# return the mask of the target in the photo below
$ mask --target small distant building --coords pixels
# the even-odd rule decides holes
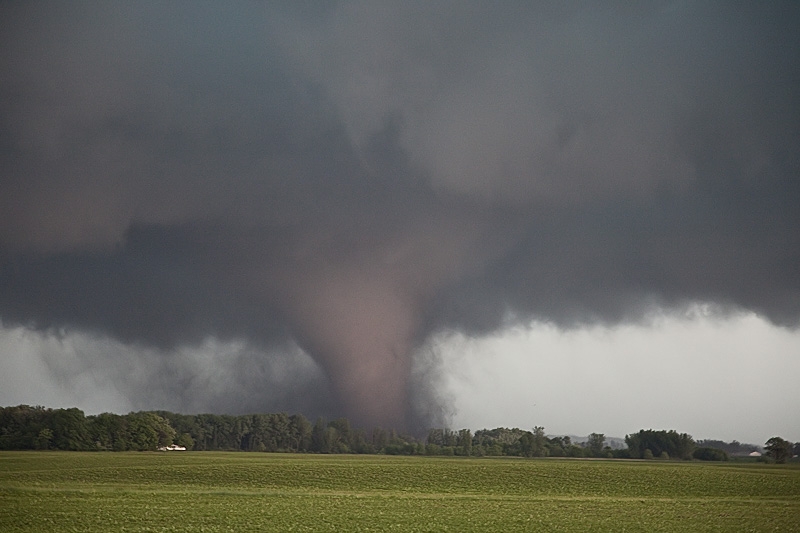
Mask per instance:
[[[175,444],[174,444],[158,448],[159,451],[186,451],[186,447],[177,445]]]
[[[761,457],[762,454],[760,452],[756,451],[752,451],[749,455],[751,457]]]

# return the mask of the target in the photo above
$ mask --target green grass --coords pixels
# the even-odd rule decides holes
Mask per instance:
[[[288,455],[247,453],[118,453],[0,452],[0,531],[426,531],[800,531],[800,467],[775,465],[621,461],[431,458],[421,457]]]

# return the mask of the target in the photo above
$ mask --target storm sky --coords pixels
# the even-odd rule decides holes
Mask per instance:
[[[629,432],[663,423],[699,437],[764,440],[774,434],[800,440],[790,407],[800,396],[784,379],[800,370],[800,9],[796,2],[493,3],[492,2],[139,2],[5,2],[0,10],[0,404],[68,404],[93,412],[141,409],[231,413],[289,411],[417,431],[434,423],[464,426],[543,425],[563,433]],[[652,406],[651,417],[620,407],[626,401]],[[647,390],[660,399],[633,399],[625,392]],[[558,403],[555,385],[566,398],[586,398],[585,403]],[[607,404],[609,415],[589,417],[598,402]]]

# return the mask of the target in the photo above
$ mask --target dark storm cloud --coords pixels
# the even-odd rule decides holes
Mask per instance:
[[[484,333],[512,320],[540,319],[565,325],[636,320],[657,309],[677,309],[697,301],[753,310],[780,324],[796,325],[800,316],[800,119],[799,10],[793,3],[744,4],[647,3],[637,7],[546,4],[518,8],[479,3],[297,3],[275,4],[3,4],[0,65],[0,317],[4,323],[57,332],[61,327],[110,337],[163,355],[215,339],[249,344],[232,368],[256,366],[259,353],[269,370],[294,341],[313,356],[331,381],[332,409],[328,392],[304,403],[325,412],[340,410],[361,422],[402,425],[424,410],[406,392],[433,398],[413,368],[412,355],[431,332],[448,328]],[[257,394],[258,381],[231,379],[231,393],[277,406],[276,396]],[[164,388],[192,401],[199,389],[181,381],[185,366],[175,364]],[[126,359],[153,361],[135,350]]]

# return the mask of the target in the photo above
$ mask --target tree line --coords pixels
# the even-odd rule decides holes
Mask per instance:
[[[483,429],[473,432],[467,428],[456,431],[445,428],[430,429],[424,440],[376,426],[369,431],[352,427],[346,417],[333,420],[318,419],[313,423],[300,414],[288,415],[284,413],[244,415],[219,415],[211,414],[185,415],[162,411],[133,412],[125,415],[107,413],[87,416],[78,408],[58,409],[22,405],[14,407],[0,407],[0,450],[147,451],[174,444],[194,450],[256,451],[265,452],[472,456],[568,457],[727,460],[730,455],[757,448],[753,445],[708,440],[695,442],[690,435],[672,430],[643,430],[625,437],[626,449],[611,449],[602,433],[591,433],[585,442],[573,442],[569,436],[548,437],[540,425],[529,431],[516,428]],[[800,443],[794,444],[774,436],[765,446],[768,456],[782,463],[800,450]]]
[[[185,415],[162,411],[135,412],[123,415],[110,413],[87,416],[78,408],[54,409],[37,406],[20,405],[15,407],[0,407],[0,450],[142,451],[153,450],[174,444],[193,450],[334,453],[417,453],[419,443],[412,437],[399,434],[395,431],[375,427],[368,435],[364,430],[352,428],[348,420],[341,418],[330,421],[319,419],[313,424],[302,415],[270,414],[241,415],[237,416],[208,414]]]

